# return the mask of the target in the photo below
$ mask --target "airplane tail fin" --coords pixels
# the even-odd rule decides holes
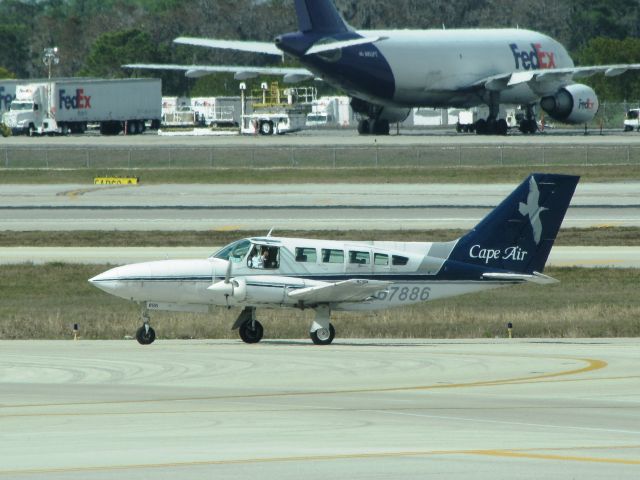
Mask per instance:
[[[332,0],[295,0],[295,6],[298,18],[300,31],[331,34],[342,33],[349,31],[349,27],[337,10]]]
[[[532,174],[470,232],[459,239],[450,255],[450,260],[513,272],[524,273],[542,272],[580,177],[575,176],[551,174]]]

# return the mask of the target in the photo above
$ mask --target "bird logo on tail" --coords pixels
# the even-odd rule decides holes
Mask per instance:
[[[539,245],[542,234],[542,223],[540,219],[540,214],[548,209],[539,205],[540,192],[533,176],[530,179],[530,188],[526,203],[520,202],[519,205],[519,212],[524,216],[528,216],[532,227],[535,242]]]

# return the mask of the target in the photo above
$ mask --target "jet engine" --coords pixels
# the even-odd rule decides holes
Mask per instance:
[[[599,108],[599,104],[597,96],[593,89],[583,84],[574,84],[562,88],[554,95],[541,98],[540,105],[544,111],[556,120],[571,124],[580,124],[589,122],[594,118]]]

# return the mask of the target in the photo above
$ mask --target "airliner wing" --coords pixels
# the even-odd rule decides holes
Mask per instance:
[[[222,40],[201,38],[183,37],[179,37],[174,40],[174,43],[213,48],[226,49],[271,55],[283,56],[283,52],[276,47],[275,44],[268,42],[246,41],[232,40]]]
[[[151,64],[127,64],[122,66],[123,68],[161,70],[173,70],[184,71],[186,77],[197,78],[214,73],[226,72],[233,73],[236,80],[244,80],[254,78],[260,75],[268,75],[283,76],[285,83],[294,83],[315,78],[314,74],[308,70],[301,68],[258,67],[246,66],[216,66],[194,65]]]
[[[592,76],[601,73],[608,77],[612,77],[620,75],[630,70],[640,70],[640,64],[617,64],[613,65],[608,65],[577,67],[558,68],[508,72],[484,78],[474,83],[471,87],[482,87],[492,91],[499,91],[507,89],[514,86],[526,83],[542,86],[546,84],[563,84],[575,80]]]
[[[289,297],[307,303],[326,303],[355,302],[364,301],[370,298],[375,293],[385,289],[390,285],[390,283],[381,281],[358,279],[351,279],[335,283],[328,283],[316,286],[296,290],[289,293]]]

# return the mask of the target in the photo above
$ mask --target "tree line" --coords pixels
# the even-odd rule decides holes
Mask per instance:
[[[274,59],[266,56],[176,45],[171,40],[182,35],[201,37],[270,41],[278,34],[298,29],[292,0],[0,0],[0,77],[12,75],[18,78],[39,78],[47,75],[41,58],[44,47],[59,46],[60,63],[54,70],[56,76],[81,76],[122,77],[146,73],[126,71],[119,67],[125,63],[231,64],[274,65]],[[528,0],[392,0],[336,0],[336,4],[347,21],[356,28],[368,29],[391,28],[449,28],[516,27],[532,29],[549,35],[564,44],[578,64],[623,63],[640,63],[640,0],[539,0],[535,3]],[[212,75],[199,80],[187,79],[179,72],[152,72],[154,76],[161,76],[166,94],[184,94],[188,92],[223,95],[237,94],[237,84],[230,75]],[[640,99],[640,73],[627,73],[615,79],[588,79],[604,100]]]

